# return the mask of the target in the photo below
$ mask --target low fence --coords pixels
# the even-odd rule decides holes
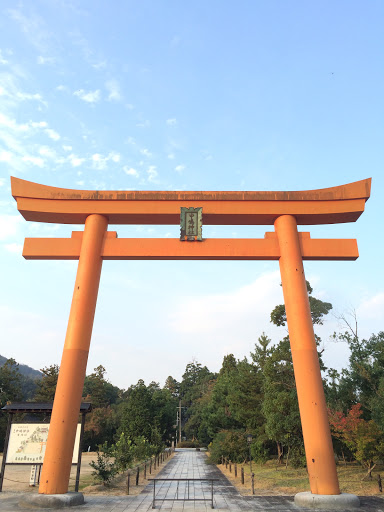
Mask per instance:
[[[133,478],[135,486],[138,486],[140,482],[140,476],[142,480],[146,480],[148,474],[151,475],[158,467],[170,457],[174,450],[170,448],[166,448],[163,452],[144,461],[130,469],[127,473],[126,493],[129,495],[132,482]]]

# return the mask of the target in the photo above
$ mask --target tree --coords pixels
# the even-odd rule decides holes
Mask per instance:
[[[371,479],[371,473],[376,463],[384,457],[384,435],[377,424],[372,420],[366,421],[361,417],[363,413],[360,403],[353,405],[346,415],[342,412],[329,410],[329,417],[334,437],[341,439],[351,451],[358,462],[360,462],[368,471],[369,476]]]
[[[2,408],[7,402],[18,401],[22,400],[21,375],[19,371],[19,365],[14,359],[10,358],[0,368],[0,403]]]
[[[22,394],[21,375],[19,371],[18,364],[14,359],[10,358],[0,367],[0,408],[4,407],[9,402],[18,401],[22,400]],[[0,450],[3,451],[7,420],[6,415],[2,414],[0,416]]]
[[[40,381],[38,382],[34,399],[39,402],[53,402],[56,390],[57,383],[59,371],[59,366],[55,364],[50,366],[45,367],[40,370],[43,375]]]
[[[104,407],[116,403],[119,396],[119,389],[111,384],[108,380],[105,379],[106,369],[101,365],[93,369],[95,372],[86,377],[84,383],[83,396],[89,397],[93,406],[97,408]]]
[[[323,325],[323,317],[327,315],[332,308],[332,304],[330,303],[324,302],[312,296],[313,289],[308,281],[306,281],[307,289],[309,297],[309,302],[313,324]],[[271,313],[271,322],[278,326],[285,326],[287,322],[286,314],[285,305],[277,305]]]

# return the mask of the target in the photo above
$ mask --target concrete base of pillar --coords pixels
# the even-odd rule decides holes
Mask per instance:
[[[37,509],[39,508],[44,509],[48,509],[50,508],[55,509],[81,505],[84,504],[84,495],[80,492],[69,492],[64,494],[26,494],[19,502],[19,506],[26,508]]]
[[[313,494],[310,492],[301,492],[295,495],[294,502],[297,506],[305,508],[337,510],[348,510],[354,508],[358,508],[360,505],[360,500],[356,495],[352,494],[344,493],[337,495],[321,495]]]

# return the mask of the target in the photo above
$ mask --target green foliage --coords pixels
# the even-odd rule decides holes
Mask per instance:
[[[211,463],[220,464],[222,460],[222,457],[233,462],[242,462],[248,458],[249,449],[246,438],[246,434],[244,432],[232,431],[222,431],[217,434],[212,442],[208,447],[210,454],[209,458]]]
[[[311,313],[313,323],[319,325],[323,325],[323,317],[327,315],[332,308],[332,304],[320,300],[312,296],[313,289],[308,281],[306,281],[308,294],[309,294],[309,302]],[[286,314],[285,305],[277,305],[271,313],[271,322],[278,326],[285,326],[287,322]]]
[[[108,447],[107,442],[99,447],[97,454],[97,461],[91,461],[90,465],[94,470],[91,474],[95,476],[95,478],[103,483],[103,485],[108,485],[112,480],[117,473],[118,469],[113,460],[111,460],[111,448]]]
[[[42,377],[40,381],[38,382],[34,399],[39,402],[53,402],[56,390],[57,383],[59,371],[59,366],[55,364],[41,369]]]
[[[132,466],[132,463],[135,457],[135,447],[127,435],[123,431],[119,437],[117,441],[111,448],[110,453],[114,455],[115,461],[115,466],[117,471],[121,472]]]

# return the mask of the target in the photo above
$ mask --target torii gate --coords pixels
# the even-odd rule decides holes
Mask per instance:
[[[78,268],[51,421],[39,493],[44,494],[67,494],[73,449],[95,311],[101,270],[103,260],[121,259],[240,260],[279,260],[291,347],[311,491],[313,495],[340,495],[339,487],[304,273],[303,260],[355,260],[358,256],[357,241],[352,239],[311,239],[309,233],[297,232],[297,225],[326,224],[353,222],[359,218],[370,195],[371,179],[331,188],[309,191],[271,192],[176,192],[142,191],[80,191],[46,186],[11,177],[12,196],[16,199],[18,209],[27,221],[85,225],[84,232],[72,232],[72,238],[26,238],[23,253],[25,259],[48,259],[79,260]],[[180,209],[201,208],[205,225],[274,225],[275,232],[265,234],[264,239],[204,239],[200,242],[182,242],[178,239],[118,239],[116,232],[107,231],[108,224],[180,224]]]

